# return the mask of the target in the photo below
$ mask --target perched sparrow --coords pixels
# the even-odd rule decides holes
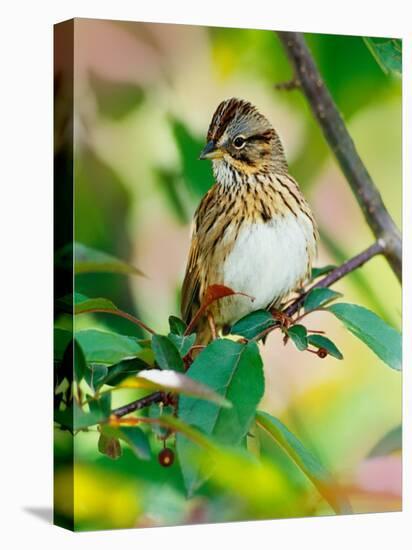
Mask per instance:
[[[207,135],[207,143],[199,159],[212,159],[215,183],[203,198],[195,213],[190,251],[182,291],[182,318],[189,323],[198,310],[205,292],[210,285],[221,284],[248,295],[232,295],[219,300],[210,305],[208,317],[200,320],[196,328],[198,344],[206,344],[214,335],[214,331],[226,328],[247,314],[257,309],[278,308],[291,292],[299,288],[310,275],[312,262],[316,254],[318,235],[314,217],[297,183],[288,173],[288,166],[279,137],[267,119],[248,101],[232,98],[222,102],[215,111]]]

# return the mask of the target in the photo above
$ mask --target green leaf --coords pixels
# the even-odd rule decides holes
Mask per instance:
[[[111,408],[111,401],[112,395],[109,391],[108,393],[104,393],[96,399],[93,398],[88,401],[89,408],[91,413],[96,413],[100,412],[106,418],[110,416]]]
[[[176,335],[178,335],[183,336],[186,330],[187,326],[185,322],[179,318],[175,316],[171,315],[173,316],[170,316],[168,321],[169,321],[170,332]]]
[[[184,366],[182,358],[178,350],[172,341],[166,336],[154,334],[152,338],[152,349],[155,355],[155,359],[160,368],[166,370],[174,370],[182,372],[184,371]]]
[[[227,408],[232,406],[230,402],[224,397],[204,384],[193,380],[190,376],[171,370],[161,370],[151,369],[140,372],[137,377],[137,385],[142,379],[150,383],[148,389],[153,385],[153,389],[160,389],[207,400],[215,403],[221,407]]]
[[[374,447],[373,447],[368,456],[369,458],[381,456],[386,456],[394,452],[401,451],[402,449],[402,426],[400,425],[389,431]]]
[[[189,208],[186,206],[187,200],[187,193],[185,189],[181,174],[161,168],[154,168],[154,173],[159,186],[169,205],[169,210],[175,214],[177,221],[182,224],[186,224],[190,222]]]
[[[66,313],[72,316],[74,312],[73,294],[69,294],[59,298],[55,298],[54,302],[55,314],[55,318],[58,318],[61,313]],[[62,330],[71,330],[67,324],[67,328]]]
[[[86,273],[95,273],[99,272],[125,274],[134,274],[144,276],[144,275],[140,270],[124,261],[104,252],[96,250],[77,242],[74,244],[75,256],[75,274]]]
[[[140,428],[133,426],[122,426],[116,429],[119,434],[119,438],[126,442],[131,448],[138,458],[144,460],[148,460],[151,458],[151,454],[150,447],[148,439],[146,435]]]
[[[117,438],[108,436],[104,433],[101,433],[99,437],[98,444],[98,449],[101,453],[106,455],[110,458],[114,460],[118,459],[122,455],[122,451],[119,440]]]
[[[179,399],[179,416],[180,420],[198,429],[207,436],[211,436],[217,442],[230,445],[239,445],[248,431],[256,410],[257,405],[263,396],[264,388],[263,366],[257,345],[253,342],[243,344],[226,339],[219,339],[214,341],[198,355],[186,374],[197,382],[204,384],[230,401],[234,407],[229,409],[223,408],[213,403],[184,396]],[[205,481],[206,476],[192,460],[193,452],[193,442],[184,437],[177,435],[177,450],[187,491],[191,494]]]
[[[164,406],[162,403],[161,407],[158,403],[153,403],[148,409],[148,414],[149,418],[160,420],[163,415],[167,416],[174,414],[174,408],[170,405]],[[151,427],[154,434],[163,438],[170,434],[170,429],[165,427],[160,424],[153,423]]]
[[[328,273],[337,267],[335,266],[337,265],[330,264],[325,266],[316,268],[312,268],[311,274],[311,278],[312,280],[317,278]]]
[[[119,384],[123,381],[131,376],[138,374],[139,372],[148,368],[148,364],[141,360],[136,358],[122,361],[119,363],[108,368],[107,373],[105,377],[100,383],[99,387],[104,384],[106,385],[115,386]]]
[[[72,294],[68,294],[56,300],[56,306],[58,307],[58,311],[64,312],[67,313],[72,314],[74,310],[74,295]],[[78,296],[82,296],[84,295],[78,294]]]
[[[318,308],[342,296],[342,294],[338,292],[332,290],[328,288],[315,288],[309,292],[304,301],[304,307],[305,311],[310,311]]]
[[[65,349],[61,363],[57,363],[58,368],[55,371],[55,383],[57,384],[56,388],[64,379],[66,379],[70,387],[76,376],[76,372],[74,368],[74,363],[73,356],[74,352],[73,339],[69,344]]]
[[[82,348],[88,363],[101,364],[109,366],[118,363],[123,360],[137,357],[142,353],[143,349],[139,344],[135,338],[115,333],[92,329],[88,329],[76,332],[76,339]]]
[[[64,409],[65,410],[57,409],[54,410],[54,422],[63,427],[73,432],[73,407],[71,406]]]
[[[371,311],[363,307],[353,304],[339,303],[331,306],[327,309],[343,322],[347,329],[364,343],[383,361],[390,367],[396,370],[401,370],[402,362],[402,341],[401,334]]]
[[[116,81],[107,79],[98,74],[94,71],[89,71],[89,81],[95,96],[98,109],[103,116],[115,120],[120,120],[126,117],[134,110],[140,106],[144,98],[144,93],[142,88],[133,82]]]
[[[188,353],[190,349],[195,343],[196,337],[195,332],[187,336],[183,336],[171,333],[169,332],[168,337],[177,348],[182,358]]]
[[[398,75],[402,74],[402,39],[384,38],[375,38],[365,37],[364,40],[368,48],[378,64],[385,73],[392,73]]]
[[[120,311],[113,302],[105,298],[91,298],[80,293],[75,293],[63,297],[56,301],[61,308],[61,310],[70,313],[80,314],[92,309],[107,309],[111,311]]]
[[[85,429],[91,426],[107,420],[107,415],[99,408],[88,412],[83,409],[75,402],[70,406],[63,410],[54,411],[54,421],[66,427],[72,431],[76,431],[81,429]]]
[[[106,365],[90,363],[87,369],[84,373],[84,378],[88,385],[92,390],[95,393],[101,386],[108,373],[108,368]]]
[[[297,348],[298,350],[302,351],[306,350],[308,345],[307,332],[306,327],[299,325],[294,325],[287,330],[287,333]]]
[[[270,312],[263,310],[257,310],[243,317],[232,326],[230,332],[232,334],[239,335],[249,340],[254,338],[268,328],[275,325],[276,322]]]
[[[89,298],[83,295],[75,294],[74,297],[74,301],[75,305],[74,310],[75,314],[83,313],[89,310],[98,309],[107,309],[113,311],[118,311],[118,309],[113,303],[113,302],[105,298]]]
[[[88,367],[84,354],[82,349],[76,340],[74,340],[74,373],[77,383],[80,383],[84,376],[87,371]]]
[[[107,437],[116,438],[121,440],[128,444],[138,458],[144,460],[149,460],[151,456],[150,444],[146,435],[139,427],[133,426],[121,426],[117,427],[106,425],[102,425],[101,430]]]
[[[328,354],[337,359],[343,359],[343,355],[332,341],[328,338],[322,335],[318,334],[308,334],[308,343],[313,345],[318,348],[323,348],[327,350]]]
[[[199,430],[191,426],[187,423],[174,416],[168,415],[162,415],[159,419],[159,424],[174,431],[184,435],[188,440],[196,444],[202,448],[209,451],[216,451],[216,445],[214,441]]]
[[[295,463],[301,470],[311,481],[315,486],[319,492],[337,513],[351,513],[351,507],[349,503],[343,496],[341,491],[337,490],[337,485],[329,473],[312,453],[306,449],[297,437],[287,429],[287,428],[281,421],[265,412],[258,411],[256,415],[256,423],[262,428],[271,436],[273,440],[286,454],[290,456]]]
[[[172,117],[170,119],[172,130],[178,149],[181,161],[184,180],[188,188],[195,198],[199,198],[203,196],[213,184],[213,180],[211,168],[211,163],[199,160],[199,155],[205,144],[203,140],[199,140],[194,137],[183,123]]]
[[[72,342],[73,336],[72,332],[64,329],[58,328],[54,328],[54,361],[62,361],[64,353],[69,344]]]

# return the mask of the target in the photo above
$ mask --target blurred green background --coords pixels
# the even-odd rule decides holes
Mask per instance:
[[[168,315],[179,313],[179,295],[189,243],[191,217],[200,199],[213,182],[210,164],[197,161],[212,113],[220,101],[233,95],[252,101],[273,123],[283,141],[292,175],[297,179],[314,210],[323,237],[316,266],[340,262],[368,247],[373,237],[300,91],[277,91],[274,84],[291,79],[290,67],[276,35],[271,31],[229,29],[77,19],[75,23],[75,240],[129,261],[143,271],[147,277],[100,274],[78,275],[76,291],[91,296],[104,296],[160,332],[166,332]],[[325,329],[345,355],[344,361],[317,358],[282,345],[281,337],[273,332],[262,352],[265,364],[266,392],[261,408],[280,418],[335,475],[349,495],[355,512],[397,510],[401,505],[401,458],[396,449],[400,438],[382,456],[367,456],[378,441],[401,423],[401,380],[398,373],[391,370],[331,317],[312,315],[309,328]],[[247,491],[236,496],[230,481],[221,476],[220,484],[208,485],[193,500],[186,500],[178,467],[161,468],[156,461],[140,462],[127,448],[117,462],[97,453],[97,434],[92,431],[75,437],[75,496],[77,519],[84,528],[119,527],[234,520],[265,517]],[[360,153],[397,225],[401,226],[401,79],[383,72],[360,37],[307,34],[307,41]],[[401,289],[384,259],[378,257],[336,285],[348,301],[367,306],[399,329],[401,322]],[[76,319],[76,328],[109,326],[124,334],[137,334],[135,325],[111,316],[82,316]],[[313,513],[327,513],[312,492],[310,497]],[[70,473],[63,468],[58,474],[63,483],[70,483]],[[267,450],[268,460],[283,461]],[[64,514],[65,498],[61,496],[60,511]],[[294,479],[293,484],[304,484],[304,479]]]

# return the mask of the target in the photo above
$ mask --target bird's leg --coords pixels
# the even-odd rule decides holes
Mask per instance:
[[[207,314],[207,318],[211,332],[213,341],[214,340],[216,340],[217,336],[217,334],[215,322],[212,313],[208,312]]]

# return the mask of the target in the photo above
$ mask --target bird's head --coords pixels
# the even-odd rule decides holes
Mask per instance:
[[[220,103],[213,116],[207,134],[207,143],[200,155],[200,159],[210,159],[214,161],[214,166],[218,172],[221,167],[221,163],[225,163],[242,175],[247,174],[266,173],[267,171],[282,172],[287,171],[287,165],[282,145],[278,136],[271,124],[250,102],[235,98],[231,98]]]

